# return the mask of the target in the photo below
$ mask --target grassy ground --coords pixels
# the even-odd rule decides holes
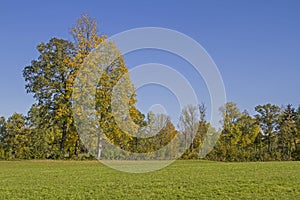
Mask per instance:
[[[300,199],[300,162],[276,162],[254,163],[225,163],[202,161],[177,161],[168,167],[161,170],[144,174],[132,174],[116,171],[105,166],[96,161],[15,161],[11,162],[0,162],[0,199],[124,199],[217,199]]]

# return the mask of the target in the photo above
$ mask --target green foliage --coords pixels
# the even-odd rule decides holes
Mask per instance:
[[[275,146],[274,147],[274,142],[275,138],[273,136],[277,134],[278,126],[279,126],[278,121],[279,116],[280,112],[280,108],[276,105],[268,104],[264,104],[266,105],[260,105],[255,107],[255,111],[259,113],[255,116],[260,124],[262,130],[262,134],[263,134],[268,147],[268,152],[272,158],[272,152],[274,152]]]
[[[1,145],[4,151],[2,154],[4,153],[4,158],[7,159],[26,159],[30,158],[30,136],[29,138],[31,131],[26,126],[25,121],[26,123],[26,117],[21,114],[14,113],[11,117],[9,117],[7,121],[3,123],[2,130],[2,141]]]
[[[254,118],[252,117],[246,112],[241,113],[235,103],[227,103],[223,109],[221,109],[223,113],[223,131],[214,149],[207,157],[207,159],[226,161],[259,161],[282,160],[297,160],[298,151],[297,147],[299,138],[298,134],[299,130],[297,127],[296,113],[294,108],[289,104],[282,112],[278,106],[269,104],[264,105],[260,105],[255,108],[258,113]]]
[[[26,88],[28,93],[33,93],[34,97],[37,101],[37,105],[35,108],[39,110],[34,113],[31,113],[31,117],[35,117],[34,114],[43,114],[43,118],[48,121],[41,121],[41,123],[46,123],[53,128],[53,132],[60,136],[60,149],[61,153],[65,153],[65,144],[66,142],[70,151],[73,144],[67,143],[70,137],[76,137],[75,129],[72,125],[71,108],[70,96],[67,85],[67,81],[69,77],[74,69],[68,65],[67,60],[70,60],[75,53],[74,46],[71,42],[61,39],[53,38],[47,43],[42,43],[38,45],[38,50],[40,54],[38,59],[32,61],[31,65],[24,68],[23,75],[27,83]]]

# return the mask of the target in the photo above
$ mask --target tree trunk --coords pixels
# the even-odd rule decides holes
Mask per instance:
[[[101,159],[102,147],[102,143],[101,132],[99,132],[98,135],[98,140],[97,155],[97,159],[100,160]]]
[[[67,133],[67,124],[65,120],[63,124],[62,137],[60,145],[60,149],[61,153],[64,153],[65,141],[66,141]]]
[[[79,155],[79,135],[78,138],[76,141],[74,153],[77,159],[78,159]]]
[[[267,136],[267,140],[268,150],[269,154],[271,154],[271,142],[270,135]]]

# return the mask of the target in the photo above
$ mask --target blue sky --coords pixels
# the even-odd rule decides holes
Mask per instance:
[[[8,116],[15,112],[26,113],[33,102],[31,95],[26,94],[24,87],[25,83],[22,76],[22,69],[38,56],[35,46],[42,41],[46,42],[52,37],[58,37],[66,39],[72,39],[69,33],[70,26],[76,23],[76,19],[83,13],[87,13],[96,19],[99,24],[100,32],[109,36],[133,28],[152,26],[168,28],[181,32],[193,38],[205,48],[217,65],[223,78],[227,95],[227,100],[237,102],[241,109],[248,109],[252,114],[255,105],[267,103],[284,104],[291,103],[297,107],[300,102],[299,86],[300,82],[300,1],[215,1],[161,1],[157,0],[151,1],[61,1],[20,1],[9,0],[0,2],[0,67],[1,71],[0,76],[0,115]],[[131,55],[125,56],[129,68],[136,65],[151,62],[157,62],[176,67],[189,65],[183,61],[161,52],[156,51],[150,52],[144,51]],[[140,106],[150,103],[142,97],[146,93],[147,87],[138,92],[140,100]],[[182,72],[191,80],[193,72],[187,68]],[[158,96],[163,97],[163,91],[156,87]],[[199,78],[199,85],[204,84]],[[155,92],[154,88],[147,90]],[[204,89],[204,96],[208,96]]]

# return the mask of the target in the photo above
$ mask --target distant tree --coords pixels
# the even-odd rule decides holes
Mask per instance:
[[[294,142],[295,150],[293,154],[293,158],[297,159],[295,160],[300,160],[300,107],[299,105],[296,111],[295,117],[296,131],[294,138],[293,137]]]
[[[268,104],[264,104],[266,105],[260,105],[255,107],[255,111],[259,114],[255,115],[261,127],[262,132],[265,139],[267,143],[267,150],[270,155],[272,154],[272,142],[274,143],[275,136],[276,136],[279,124],[278,121],[279,120],[280,108],[276,105]]]
[[[227,160],[231,161],[235,159],[237,156],[237,150],[236,146],[238,142],[240,139],[241,133],[236,125],[237,122],[241,116],[242,115],[238,108],[236,103],[231,102],[227,102],[224,107],[220,109],[221,112],[223,116],[223,129],[218,142],[217,145],[219,157],[223,160]]]
[[[296,114],[295,121],[297,129],[297,133],[294,142],[295,140],[295,145],[297,141],[299,144],[300,142],[300,105],[297,109]]]
[[[208,126],[209,126],[206,120],[206,108],[204,103],[198,105],[198,108],[200,116],[200,120],[198,124],[198,127],[197,132],[193,141],[193,146],[196,150],[197,149],[201,146],[205,136],[206,136],[208,130]]]
[[[291,158],[292,152],[295,151],[296,147],[294,141],[294,140],[297,136],[297,126],[295,121],[296,119],[296,114],[295,109],[291,106],[293,105],[289,104],[284,109],[282,113],[279,118],[279,125],[278,140],[278,144],[279,142],[278,148],[281,149],[281,159],[284,160],[290,160]]]
[[[137,138],[137,147],[144,150],[139,152],[147,153],[149,158],[162,159],[173,159],[177,156],[178,150],[178,140],[174,137],[178,134],[174,126],[169,117],[164,114],[155,114],[149,111],[148,116],[148,122],[147,120],[148,125],[146,130],[146,134],[143,134],[144,138],[140,137],[141,138]]]
[[[5,158],[8,159],[26,159],[30,158],[30,131],[31,130],[26,127],[26,117],[21,114],[16,113],[9,117],[8,119],[5,123],[3,127],[5,129],[2,141],[3,141],[2,145],[5,152]]]
[[[230,136],[232,134],[232,130],[231,130],[234,124],[235,123],[236,123],[241,116],[242,114],[239,110],[236,103],[230,102],[228,102],[224,107],[220,109],[221,112],[223,116],[223,134]]]
[[[239,161],[248,161],[253,160],[253,158],[255,154],[255,148],[254,143],[258,136],[260,132],[260,127],[255,118],[251,117],[247,112],[243,112],[241,116],[236,123],[235,126],[236,133],[239,135],[239,139],[236,144],[239,152]]]
[[[193,144],[194,138],[196,135],[198,129],[199,123],[199,118],[198,107],[195,105],[188,105],[182,109],[179,121],[179,126],[180,130],[184,137],[184,142],[185,140],[184,146],[187,151],[187,153],[186,151],[187,156],[192,152],[194,148]]]
[[[192,144],[193,149],[192,150],[193,154],[192,157],[194,158],[199,158],[197,157],[201,156],[201,151],[200,153],[205,138],[207,136],[210,126],[210,125],[206,120],[206,107],[204,103],[202,103],[198,105],[199,115],[200,121],[198,122],[198,126],[197,131]]]
[[[260,131],[260,128],[258,124],[255,119],[250,116],[247,111],[240,112],[236,104],[229,101],[224,107],[220,109],[223,115],[223,129],[218,141],[214,150],[209,157],[217,158],[218,160],[229,161],[241,161],[252,160],[254,155],[254,142],[257,138]]]

